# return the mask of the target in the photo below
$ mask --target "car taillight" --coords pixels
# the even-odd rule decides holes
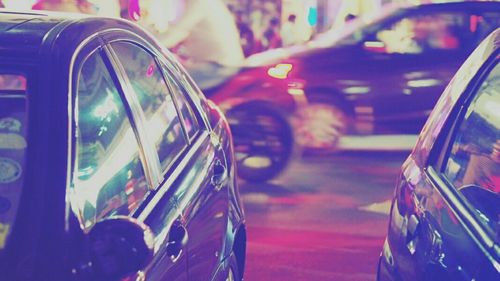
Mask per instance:
[[[405,216],[408,212],[408,211],[413,209],[413,204],[414,204],[412,196],[412,190],[407,181],[403,178],[401,178],[398,185],[396,192],[396,199],[398,210],[401,216]]]

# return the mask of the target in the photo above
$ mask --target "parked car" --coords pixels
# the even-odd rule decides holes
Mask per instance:
[[[125,20],[36,12],[24,13],[1,10],[0,18],[0,279],[8,280],[242,280],[245,261],[246,235],[244,215],[237,185],[233,145],[228,123],[217,107],[206,99],[170,53],[162,48],[140,28]]]
[[[491,32],[500,25],[500,2],[459,2],[425,4],[414,6],[389,6],[377,18],[355,20],[342,29],[333,29],[305,45],[274,50],[249,57],[249,64],[273,74],[277,66],[287,65],[290,71],[282,79],[301,82],[309,104],[298,114],[300,122],[297,128],[296,136],[303,145],[314,149],[335,148],[339,143],[339,138],[347,134],[356,136],[377,135],[399,135],[418,134],[446,84],[474,48]],[[256,84],[261,82],[256,78]]]
[[[392,280],[500,280],[500,114],[500,28],[485,40],[459,70],[442,95],[425,126],[413,151],[403,165],[392,203],[388,232],[379,263],[377,281]]]

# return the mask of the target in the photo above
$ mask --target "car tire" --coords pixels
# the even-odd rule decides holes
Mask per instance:
[[[321,153],[327,151],[336,151],[338,148],[339,141],[345,134],[349,127],[350,121],[350,115],[340,101],[333,98],[327,97],[326,94],[321,94],[308,96],[308,102],[298,110],[295,124],[297,134],[297,143],[307,152],[313,152]]]
[[[275,177],[285,170],[291,160],[295,150],[294,131],[286,115],[281,112],[273,106],[263,103],[253,103],[238,106],[230,110],[226,113],[232,132],[239,177],[249,182],[262,182],[267,181]]]

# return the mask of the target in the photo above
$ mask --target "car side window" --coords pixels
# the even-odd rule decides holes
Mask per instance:
[[[177,157],[187,146],[186,136],[183,130],[173,97],[168,88],[161,68],[159,68],[155,57],[144,49],[132,43],[126,42],[113,42],[112,46],[124,68],[127,75],[137,96],[146,119],[144,124],[147,137],[153,141],[156,146],[160,161],[163,171],[166,171]]]
[[[76,160],[73,177],[73,187],[74,195],[72,203],[76,204],[81,222],[85,228],[90,227],[101,218],[116,215],[128,215],[136,209],[145,197],[149,190],[140,156],[140,148],[124,103],[114,82],[98,50],[97,51],[85,60],[78,74],[76,97],[75,119],[76,123]]]
[[[375,36],[377,40],[383,42],[386,53],[413,54],[420,54],[428,51],[437,50],[452,50],[460,48],[462,43],[467,39],[462,37],[467,34],[467,24],[465,14],[457,13],[443,13],[437,14],[418,15],[404,18],[377,32]]]
[[[200,125],[198,121],[198,118],[193,109],[192,105],[188,99],[188,94],[184,88],[174,79],[164,67],[167,78],[168,79],[176,101],[178,105],[181,116],[189,138],[193,139],[196,134],[200,131]]]
[[[500,220],[500,110],[500,65],[497,61],[496,66],[488,73],[486,79],[481,84],[467,109],[463,118],[458,124],[456,133],[451,143],[451,150],[444,161],[443,173],[446,178],[461,194],[475,211],[480,219],[494,234],[498,233]]]

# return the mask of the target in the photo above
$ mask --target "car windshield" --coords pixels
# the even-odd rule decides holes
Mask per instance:
[[[24,74],[4,72],[0,67],[0,254],[6,247],[15,221],[24,179],[23,174],[25,163],[25,154],[27,145],[26,138],[26,92],[27,88],[26,77]]]

